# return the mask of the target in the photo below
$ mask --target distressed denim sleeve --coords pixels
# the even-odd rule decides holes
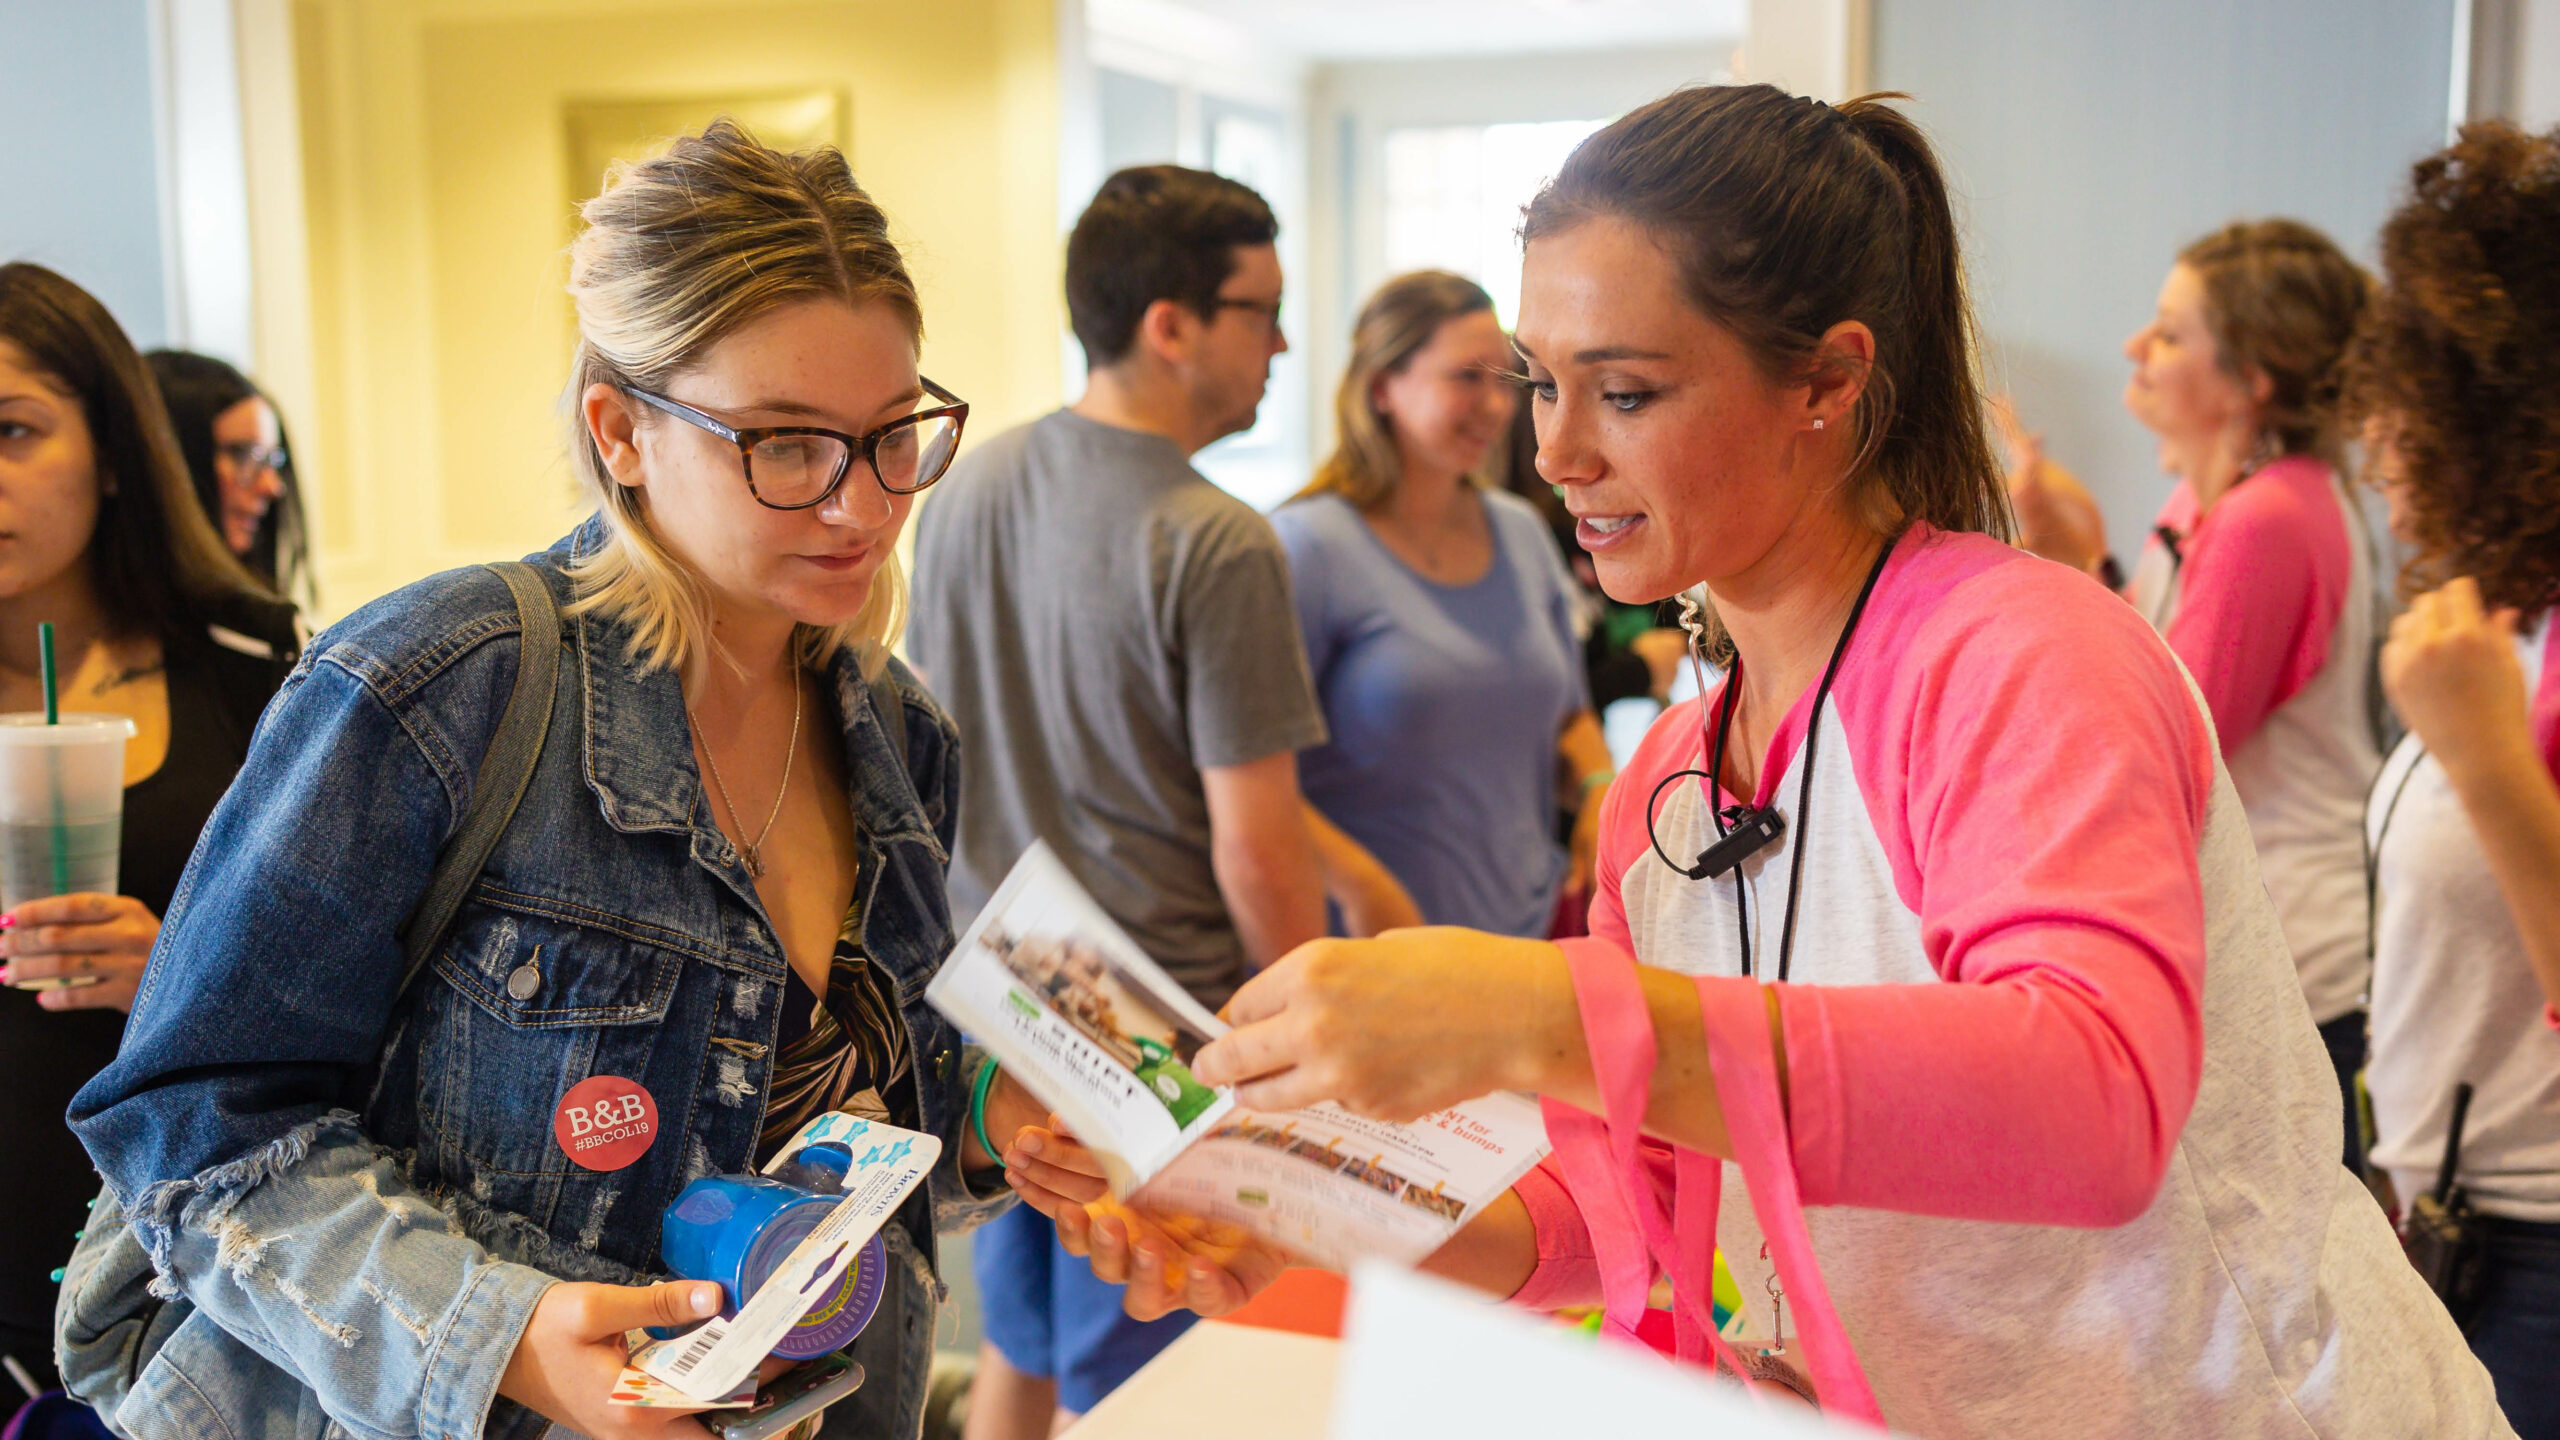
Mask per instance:
[[[154,1290],[176,1289],[240,1340],[311,1385],[334,1420],[363,1440],[468,1440],[481,1434],[498,1385],[537,1300],[556,1280],[529,1267],[497,1260],[405,1185],[390,1159],[360,1134],[352,1116],[338,1111],[189,1182],[154,1187],[143,1211],[130,1217],[161,1269]]]
[[[69,1118],[158,1270],[155,1290],[182,1293],[236,1336],[296,1376],[342,1424],[364,1436],[476,1436],[511,1347],[547,1278],[495,1260],[419,1197],[348,1114],[381,1051],[403,964],[397,926],[414,905],[467,792],[481,737],[465,745],[385,703],[403,677],[370,673],[358,658],[307,660],[263,717],[240,776],[210,819],[164,922],[118,1057],[76,1096]],[[511,662],[485,666],[493,686],[505,684]]]

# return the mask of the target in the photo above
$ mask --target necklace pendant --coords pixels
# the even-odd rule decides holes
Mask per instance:
[[[759,848],[753,845],[740,845],[739,850],[740,859],[743,867],[752,879],[761,879],[765,873],[765,866],[761,858]]]

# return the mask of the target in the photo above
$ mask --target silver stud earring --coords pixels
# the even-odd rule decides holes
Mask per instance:
[[[1812,428],[1817,431],[1825,430],[1825,419],[1817,417],[1813,422]]]

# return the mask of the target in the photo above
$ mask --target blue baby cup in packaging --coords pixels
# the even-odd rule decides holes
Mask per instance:
[[[840,1184],[850,1167],[850,1154],[842,1144],[820,1143],[800,1150],[770,1175],[728,1175],[700,1178],[688,1184],[662,1220],[662,1258],[667,1268],[682,1279],[719,1281],[725,1289],[724,1318],[732,1318],[841,1202]],[[877,1311],[885,1288],[887,1260],[882,1238],[875,1233],[841,1274],[813,1298],[802,1317],[770,1353],[779,1358],[801,1360],[831,1353],[852,1342]],[[661,1339],[680,1332],[652,1329]]]

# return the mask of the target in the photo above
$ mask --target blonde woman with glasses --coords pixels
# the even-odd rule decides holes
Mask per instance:
[[[569,391],[572,457],[595,515],[531,565],[564,618],[549,734],[512,820],[415,984],[403,989],[403,925],[466,809],[520,663],[520,607],[498,575],[465,569],[397,591],[319,637],[275,704],[178,892],[119,1060],[76,1099],[72,1121],[107,1182],[60,1311],[69,1383],[129,1436],[314,1434],[457,1436],[704,1436],[689,1414],[609,1404],[630,1327],[689,1324],[725,1303],[718,1284],[661,1281],[660,1218],[690,1179],[756,1166],[816,1114],[840,1109],[939,1135],[947,1159],[884,1233],[891,1263],[881,1310],[851,1348],[870,1380],[827,1414],[824,1434],[916,1434],[934,1333],[933,1233],[986,1218],[1008,1195],[984,1143],[1042,1118],[1010,1082],[973,1091],[974,1059],[920,996],[953,937],[943,889],[957,781],[949,722],[889,651],[905,596],[893,549],[913,500],[950,462],[968,407],[918,372],[919,300],[881,214],[833,149],[782,155],[723,123],[623,172],[588,206],[570,266],[581,336]],[[655,1134],[613,1169],[566,1152],[554,1116],[589,1081],[652,1098]],[[1061,1187],[1099,1190],[1031,1162]]]

